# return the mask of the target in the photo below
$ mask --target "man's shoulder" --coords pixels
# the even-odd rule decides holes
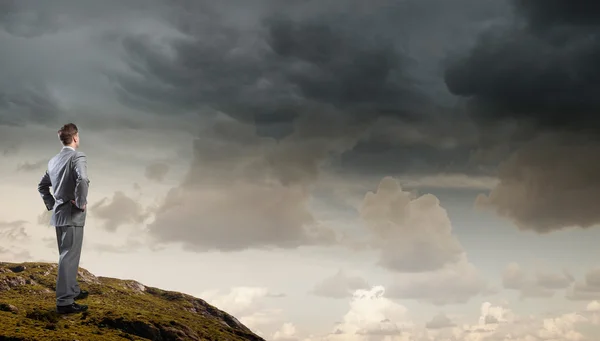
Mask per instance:
[[[73,153],[75,158],[86,158],[87,156],[84,152],[80,151],[76,151]]]

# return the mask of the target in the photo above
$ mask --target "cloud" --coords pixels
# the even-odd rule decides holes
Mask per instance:
[[[319,296],[339,299],[349,297],[351,297],[354,292],[359,289],[367,289],[371,287],[364,278],[347,274],[342,268],[336,274],[323,280],[315,285],[315,286],[311,291],[312,294]]]
[[[464,323],[458,324],[452,323],[445,314],[436,315],[424,328],[419,327],[410,321],[410,315],[405,308],[385,299],[382,295],[382,290],[372,292],[372,295],[352,298],[350,311],[344,316],[344,320],[329,335],[313,336],[302,340],[307,341],[327,341],[338,340],[361,341],[403,341],[408,340],[431,341],[499,341],[511,340],[518,341],[549,340],[556,341],[590,341],[595,340],[594,330],[589,328],[599,320],[593,316],[593,311],[572,312],[559,314],[545,314],[537,316],[530,315],[524,316],[520,315],[503,305],[495,305],[489,302],[481,303],[479,315],[475,320],[467,319]],[[361,326],[367,324],[379,327],[373,329],[373,333],[368,334],[359,332]],[[391,317],[381,319],[382,315]]]
[[[240,322],[247,326],[258,334],[266,337],[263,329],[271,329],[282,322],[282,311],[279,309],[269,308],[265,306],[265,300],[269,298],[276,298],[281,296],[280,294],[271,292],[268,288],[262,287],[232,287],[227,293],[220,290],[211,290],[205,291],[199,295],[212,305],[233,315],[240,320]]]
[[[399,272],[412,272],[416,273],[440,269],[447,265],[459,262],[465,253],[464,249],[452,232],[452,226],[446,211],[434,195],[428,194],[417,197],[410,193],[403,191],[398,181],[390,176],[382,179],[376,191],[367,193],[360,208],[360,214],[365,225],[374,237],[374,245],[382,250],[378,264],[392,271]]]
[[[18,165],[17,168],[18,171],[22,171],[29,172],[34,171],[43,170],[47,167],[48,161],[47,159],[43,159],[38,161],[34,163],[25,162]]]
[[[8,156],[13,155],[17,153],[19,149],[19,145],[17,143],[13,142],[11,142],[11,144],[6,147],[2,150],[2,155],[4,156]]]
[[[169,167],[167,164],[161,163],[154,163],[149,165],[148,165],[145,170],[145,177],[151,180],[154,180],[159,182],[163,180],[166,174],[168,173]]]
[[[599,91],[596,85],[600,76],[600,70],[594,61],[600,46],[595,39],[600,25],[597,6],[593,2],[560,0],[548,2],[515,0],[508,2],[513,7],[512,15],[484,30],[472,48],[457,54],[447,63],[444,77],[448,88],[452,93],[465,99],[468,104],[465,109],[480,129],[479,150],[492,150],[502,145],[512,154],[498,169],[499,183],[488,196],[482,196],[479,202],[514,222],[521,229],[544,233],[570,227],[588,228],[600,224],[598,212],[590,202],[598,195],[599,187],[593,175],[600,167],[594,156],[600,150],[599,135],[600,121],[594,113],[600,108]],[[500,133],[491,132],[501,126],[512,126],[510,130]]]
[[[556,0],[550,5],[541,1],[512,1],[518,17],[491,28],[482,34],[477,44],[463,56],[450,63],[446,71],[445,79],[449,89],[456,95],[468,97],[476,108],[473,113],[477,119],[492,122],[508,119],[513,119],[547,128],[580,130],[597,129],[600,121],[591,113],[600,108],[595,83],[600,71],[594,63],[594,57],[598,51],[598,45],[595,40],[586,38],[596,33],[600,20],[596,6],[588,2],[575,3],[567,0]]]
[[[274,333],[272,339],[274,341],[300,341],[300,340],[297,335],[296,327],[291,323],[288,322],[283,324],[281,328]]]
[[[7,84],[0,82],[0,124],[12,126],[22,126],[28,122],[41,123],[45,123],[55,120],[63,110],[60,103],[47,87],[43,86],[28,87],[22,86],[18,83],[12,84]]]
[[[456,324],[452,322],[452,320],[447,316],[443,313],[434,316],[431,321],[427,322],[425,326],[426,328],[431,329],[440,329],[454,327]]]
[[[140,224],[144,222],[147,217],[149,217],[149,213],[144,211],[143,207],[135,200],[129,197],[120,191],[116,191],[111,199],[104,198],[87,209],[95,216],[105,221],[103,226],[105,230],[113,232],[117,230],[119,226],[127,224]]]
[[[325,5],[314,1],[288,2],[256,1],[252,7],[239,3],[235,5],[204,1],[167,4],[159,16],[161,36],[141,30],[116,32],[107,39],[106,48],[120,51],[121,63],[105,72],[120,103],[132,109],[166,115],[197,114],[210,122],[219,112],[253,126],[258,135],[281,139],[293,133],[295,121],[307,115],[315,116],[313,130],[329,126],[328,116],[322,113],[334,110],[340,113],[342,124],[359,126],[370,135],[359,142],[360,148],[349,148],[343,152],[340,169],[383,174],[420,171],[427,172],[477,173],[477,165],[463,165],[477,142],[478,131],[461,112],[452,108],[452,101],[439,74],[439,61],[447,51],[463,44],[452,38],[473,36],[473,28],[492,18],[499,6],[470,0],[459,0],[455,7],[438,0],[400,2],[385,0],[375,8],[366,9],[362,3],[333,0]],[[369,12],[368,18],[356,11],[345,11],[348,6],[355,6]],[[424,45],[418,41],[430,41],[439,48]],[[389,150],[391,145],[395,149],[386,154],[375,153]],[[405,29],[397,29],[400,22]]]
[[[578,281],[573,284],[569,289],[566,294],[566,298],[572,300],[585,300],[587,301],[600,299],[600,268],[593,268],[588,271],[585,275],[583,281]]]
[[[0,6],[1,11],[0,18],[0,26],[5,32],[18,37],[25,38],[33,38],[48,34],[54,34],[64,29],[72,28],[82,23],[83,19],[91,19],[91,15],[84,15],[93,11],[84,11],[86,6],[75,1],[66,0],[59,0],[51,5],[46,3],[35,4],[30,1],[5,1]]]
[[[591,322],[583,314],[575,312],[545,317],[525,316],[519,316],[506,307],[502,306],[495,306],[488,302],[484,302],[481,307],[481,313],[477,323],[457,326],[448,330],[442,330],[427,340],[437,340],[444,339],[461,341],[484,340],[488,341],[513,340],[519,341],[540,340],[576,340],[584,341],[593,340],[579,331],[579,325]]]
[[[489,209],[512,220],[520,229],[546,233],[569,227],[589,228],[600,223],[600,216],[593,203],[595,199],[600,193],[600,186],[594,174],[600,170],[600,162],[596,162],[595,156],[600,150],[600,145],[584,136],[548,134],[537,139],[516,152],[500,166],[498,174],[500,182],[488,195],[482,195],[477,198],[477,202],[480,207]]]
[[[595,312],[599,312],[600,310],[600,302],[599,302],[596,300],[595,300],[591,302],[586,306],[586,311]]]
[[[53,211],[48,211],[48,210],[44,208],[41,213],[37,216],[37,223],[40,225],[50,226],[50,222]]]
[[[3,242],[0,248],[0,260],[7,262],[18,262],[31,261],[32,257],[29,251],[22,246],[25,244],[21,243],[30,239],[25,227],[29,222],[22,220],[16,220],[14,221],[0,221],[0,238]]]
[[[235,7],[200,0],[197,4],[172,4],[166,17],[170,26],[182,34],[160,43],[148,35],[134,34],[124,35],[118,39],[126,56],[125,61],[133,72],[113,72],[110,77],[120,98],[125,104],[152,110],[196,110],[209,106],[247,122],[255,122],[259,125],[291,122],[308,106],[314,104],[336,106],[349,114],[364,118],[374,115],[390,114],[395,116],[418,118],[416,111],[426,103],[407,71],[408,60],[393,41],[399,39],[389,34],[384,28],[395,21],[382,11],[374,11],[380,21],[375,25],[360,25],[358,16],[351,14],[341,17],[334,14],[347,4],[333,1],[330,6],[315,6],[312,2],[279,4],[275,7],[270,1],[260,1],[251,7],[240,5]]]
[[[90,246],[90,249],[94,250],[100,253],[108,253],[125,254],[138,252],[142,248],[147,245],[144,243],[135,239],[130,238],[120,245],[116,244],[94,243]],[[149,247],[152,248],[152,246]]]
[[[160,242],[182,242],[187,249],[197,251],[216,249],[224,251],[237,251],[249,248],[293,248],[304,245],[329,245],[337,241],[336,232],[317,221],[308,208],[312,188],[319,177],[320,165],[328,154],[349,148],[354,140],[351,127],[343,126],[332,113],[330,122],[339,124],[332,130],[314,129],[313,121],[308,117],[296,122],[296,131],[278,143],[273,138],[257,136],[253,126],[223,115],[194,142],[194,160],[189,171],[180,186],[170,191],[164,203],[156,212],[156,220],[149,225],[149,230]]]
[[[59,126],[59,121],[74,119],[85,129],[105,130],[123,126],[135,129],[171,126],[183,131],[196,132],[221,112],[252,126],[258,135],[280,139],[295,132],[294,122],[308,115],[314,116],[312,129],[319,130],[331,123],[324,112],[337,111],[344,126],[353,125],[369,131],[369,138],[361,143],[388,141],[397,148],[391,157],[378,155],[361,167],[361,156],[343,165],[343,169],[370,172],[387,170],[393,167],[402,170],[427,169],[431,174],[441,170],[471,170],[462,165],[475,140],[476,131],[460,112],[450,109],[452,101],[439,74],[439,61],[449,50],[468,45],[478,27],[497,15],[498,5],[472,0],[456,0],[452,6],[440,0],[406,1],[385,0],[375,8],[366,8],[360,1],[298,2],[259,0],[252,7],[239,1],[234,3],[150,0],[151,4],[138,0],[123,2],[107,0],[102,7],[87,1],[60,0],[50,5],[33,6],[30,2],[12,2],[0,19],[1,41],[3,45],[0,89],[10,97],[7,102],[20,104],[1,113],[0,123],[23,124],[30,122]],[[356,152],[350,147],[340,153],[351,157]],[[20,115],[19,110],[37,113]],[[386,149],[386,144],[369,148]],[[331,162],[332,154],[324,157]],[[345,11],[349,7],[358,11]]]
[[[510,263],[505,269],[502,277],[504,289],[517,290],[520,294],[521,299],[528,298],[546,298],[554,296],[557,290],[567,288],[574,282],[574,278],[566,270],[561,274],[548,272],[538,271],[532,276],[524,271],[518,263]]]
[[[26,230],[25,225],[30,224],[26,221],[20,220],[14,221],[0,221],[0,239],[8,241],[19,241],[24,240],[30,238]]]
[[[473,297],[479,295],[486,295],[493,294],[494,290],[489,285],[486,280],[482,277],[474,266],[463,259],[461,262],[447,266],[440,270],[429,272],[398,276],[394,280],[388,287],[388,297],[402,299],[411,299],[439,306],[453,304],[460,304],[468,302]]]
[[[323,340],[342,340],[346,341],[355,340],[380,340],[397,337],[403,334],[405,330],[412,329],[414,326],[413,322],[408,318],[408,312],[405,307],[396,303],[385,297],[385,288],[381,286],[375,286],[367,290],[362,289],[355,291],[351,300],[349,310],[344,316],[341,322],[334,327],[334,331],[330,334],[323,338]]]
[[[3,262],[13,262],[17,263],[22,262],[32,261],[33,259],[29,251],[15,245],[11,245],[6,248],[0,245],[0,257]]]

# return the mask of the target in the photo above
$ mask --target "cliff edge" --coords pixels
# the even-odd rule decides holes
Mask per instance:
[[[197,340],[236,341],[240,340],[265,341],[233,317],[200,299],[186,294],[149,287],[135,281],[95,276],[84,269],[79,269],[78,279],[81,287],[90,292],[89,297],[79,303],[89,305],[89,312],[69,315],[60,315],[55,312],[55,284],[58,265],[50,263],[0,263],[0,340],[20,341],[31,340],[83,341],[88,340],[158,340],[162,341],[181,340]]]

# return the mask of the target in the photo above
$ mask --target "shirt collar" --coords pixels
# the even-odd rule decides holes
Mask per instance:
[[[72,150],[75,151],[75,149],[73,147],[69,146],[63,146],[63,149],[67,148]]]

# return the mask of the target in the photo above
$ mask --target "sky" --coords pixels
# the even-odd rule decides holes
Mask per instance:
[[[61,149],[56,130],[68,121],[79,125],[81,151],[87,154],[90,185],[81,266],[98,276],[137,280],[145,285],[192,294],[232,314],[265,339],[277,341],[594,341],[600,338],[600,209],[600,128],[600,67],[600,5],[594,1],[540,0],[232,0],[228,1],[188,0],[66,0],[44,1],[25,0],[0,2],[0,192],[0,261],[58,261],[55,232],[36,187],[49,161]]]

